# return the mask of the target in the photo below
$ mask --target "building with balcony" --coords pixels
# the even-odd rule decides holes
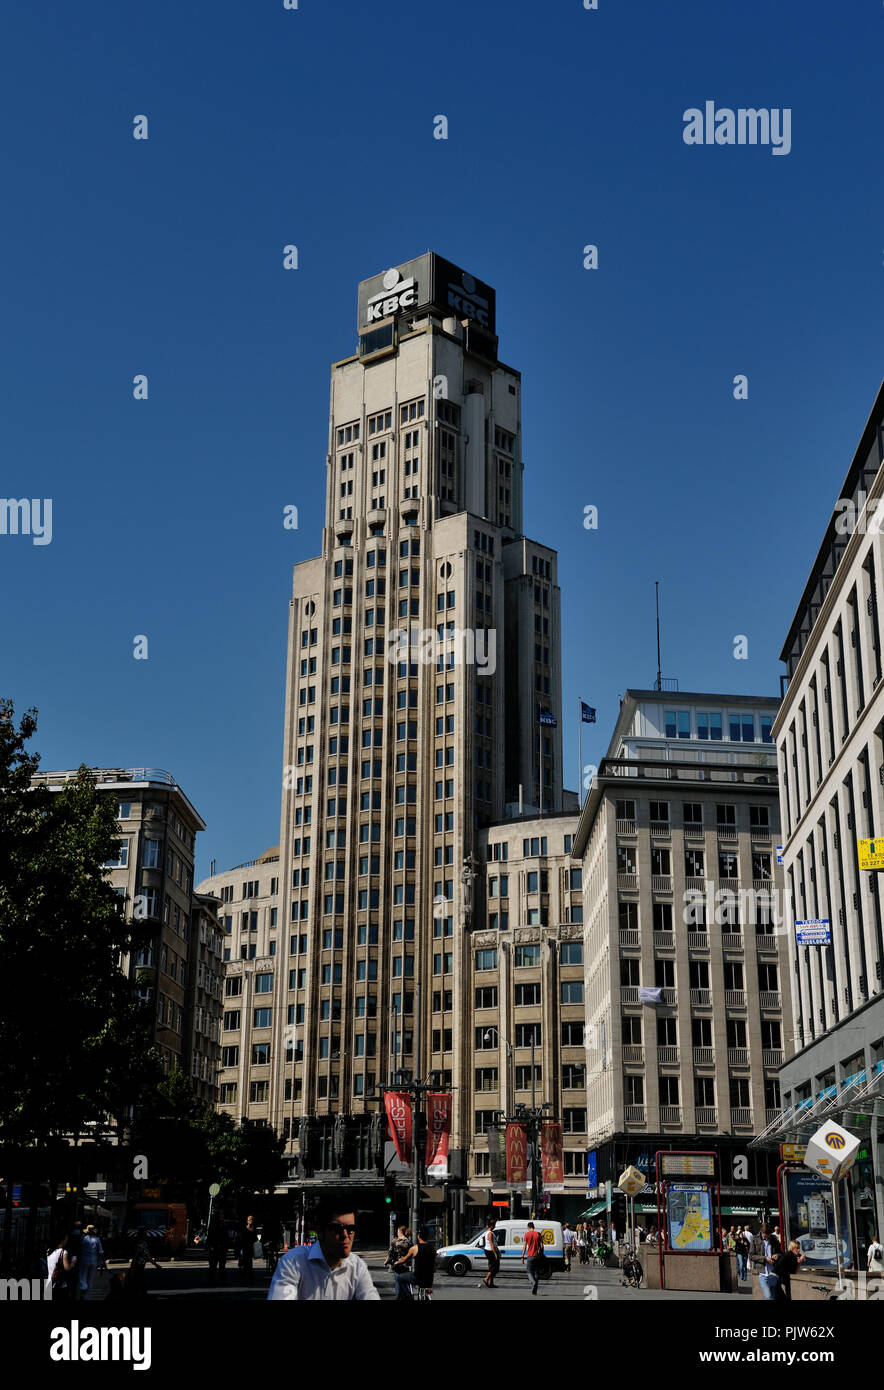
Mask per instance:
[[[789,911],[789,945],[796,1051],[782,1071],[783,1111],[767,1138],[801,1143],[828,1118],[836,1118],[865,1141],[852,1175],[857,1234],[861,1241],[884,1226],[884,947],[880,874],[861,869],[857,842],[884,834],[884,700],[881,617],[877,586],[884,566],[884,385],[861,435],[781,653],[788,671],[788,687],[774,726],[779,762],[784,870]],[[808,921],[826,924],[830,938],[827,944],[798,944],[798,932]]]
[[[172,775],[160,769],[141,768],[92,769],[100,792],[116,802],[120,833],[115,856],[106,866],[112,886],[126,903],[126,914],[154,926],[154,940],[136,954],[123,955],[120,966],[129,977],[138,980],[141,994],[155,1005],[155,1039],[167,1071],[178,1066],[189,1076],[204,1099],[214,1101],[217,1036],[220,1024],[220,932],[212,902],[194,899],[193,884],[195,837],[206,825]],[[33,781],[58,791],[76,771],[39,771]]]
[[[583,805],[571,853],[583,869],[588,1143],[597,1152],[598,1181],[617,1177],[628,1162],[648,1171],[657,1148],[712,1148],[720,1154],[724,1206],[749,1213],[773,1199],[770,1158],[747,1147],[780,1107],[778,1071],[790,1049],[791,998],[786,941],[781,933],[782,879],[776,852],[780,836],[776,757],[771,731],[779,702],[774,698],[627,690],[609,748]]]

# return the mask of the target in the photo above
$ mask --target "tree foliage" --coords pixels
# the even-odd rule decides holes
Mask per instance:
[[[32,782],[40,758],[25,747],[36,730],[36,710],[27,710],[16,730],[12,702],[0,700],[0,971],[4,1000],[0,1023],[0,1143],[19,1146],[39,1144],[58,1134],[81,1134],[88,1125],[122,1114],[156,1073],[150,1046],[151,1014],[119,967],[121,954],[149,938],[143,925],[126,922],[122,902],[109,883],[104,865],[112,858],[118,833],[114,800],[98,791],[93,776],[85,766],[58,791]]]

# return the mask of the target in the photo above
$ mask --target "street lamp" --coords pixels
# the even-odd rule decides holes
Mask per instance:
[[[498,1113],[504,1117],[504,1123],[507,1116],[515,1102],[515,1094],[513,1070],[514,1060],[513,1046],[500,1032],[496,1025],[490,1025],[483,1034],[483,1041],[489,1039],[492,1033],[498,1034],[498,1050],[502,1041],[505,1047],[507,1059],[507,1088],[504,1099],[504,1109]],[[509,1194],[510,1204],[509,1211],[511,1219],[515,1217],[515,1188],[509,1188]]]

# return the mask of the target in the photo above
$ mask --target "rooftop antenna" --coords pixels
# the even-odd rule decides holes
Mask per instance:
[[[658,692],[662,691],[661,654],[660,647],[660,627],[659,604],[659,581],[655,581],[656,621],[657,651],[657,675],[655,689]]]

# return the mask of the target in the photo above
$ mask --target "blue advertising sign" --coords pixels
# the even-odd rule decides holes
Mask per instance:
[[[809,919],[796,922],[796,945],[831,945],[830,919]]]
[[[837,1258],[834,1234],[835,1228],[831,1184],[820,1175],[805,1169],[786,1169],[782,1175],[785,1241],[796,1240],[805,1256],[804,1265],[812,1267],[837,1268]],[[846,1267],[852,1263],[847,1198],[842,1194],[839,1201],[841,1224],[842,1259]]]
[[[587,1185],[588,1191],[594,1189],[598,1186],[597,1167],[597,1151],[587,1151]]]

